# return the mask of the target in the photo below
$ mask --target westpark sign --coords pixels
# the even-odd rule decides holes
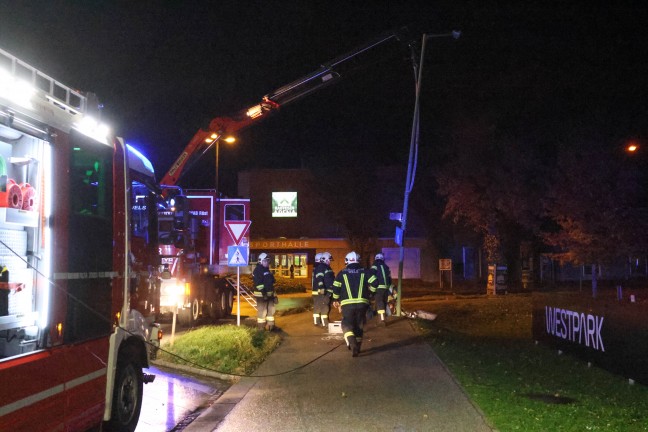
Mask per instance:
[[[572,355],[610,371],[644,384],[648,384],[648,322],[644,319],[648,314],[648,301],[641,302],[617,299],[614,295],[602,293],[597,299],[593,299],[590,292],[533,292],[533,322],[532,327],[533,339]]]

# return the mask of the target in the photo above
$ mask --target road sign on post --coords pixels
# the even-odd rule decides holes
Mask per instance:
[[[225,221],[225,226],[232,238],[235,244],[238,245],[240,244],[241,240],[245,235],[249,229],[251,221],[247,220],[248,221]]]
[[[233,267],[244,266],[248,265],[248,257],[249,255],[247,247],[239,246],[228,246],[228,266]]]

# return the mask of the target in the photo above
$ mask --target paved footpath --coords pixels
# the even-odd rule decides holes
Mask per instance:
[[[283,342],[259,368],[255,373],[258,377],[243,378],[227,390],[217,401],[186,428],[184,432],[229,431],[343,432],[348,431],[435,431],[468,432],[491,431],[481,412],[469,399],[427,343],[420,339],[407,318],[397,318],[385,327],[377,327],[375,319],[367,324],[361,354],[354,359],[339,333],[329,333],[324,329],[313,326],[311,312],[278,317],[277,321],[284,338]]]

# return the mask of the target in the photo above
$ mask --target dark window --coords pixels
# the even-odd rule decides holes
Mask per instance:
[[[113,269],[113,148],[99,143],[74,131],[71,135],[72,150],[70,164],[70,213],[68,259],[68,295],[67,324],[65,328],[66,343],[90,338],[110,333],[111,329],[112,280],[110,273]]]
[[[240,221],[245,220],[245,206],[242,204],[227,204],[225,207],[225,221]]]

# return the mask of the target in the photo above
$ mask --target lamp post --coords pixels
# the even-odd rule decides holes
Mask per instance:
[[[412,126],[407,174],[405,186],[403,208],[400,231],[398,237],[400,241],[397,295],[396,310],[396,316],[401,316],[402,279],[403,275],[404,249],[404,244],[406,231],[409,196],[413,187],[418,153],[419,135],[420,106],[419,102],[425,51],[427,38],[450,37],[458,39],[461,33],[460,31],[453,31],[449,33],[431,35],[423,34],[422,39],[421,50],[418,65],[416,62],[415,55],[413,55],[415,77],[416,81],[415,96],[415,103]]]
[[[220,143],[221,139],[220,138],[215,141],[215,191],[217,199],[219,198],[219,151]],[[231,144],[235,142],[236,138],[232,136],[228,136],[222,139],[227,143]]]

